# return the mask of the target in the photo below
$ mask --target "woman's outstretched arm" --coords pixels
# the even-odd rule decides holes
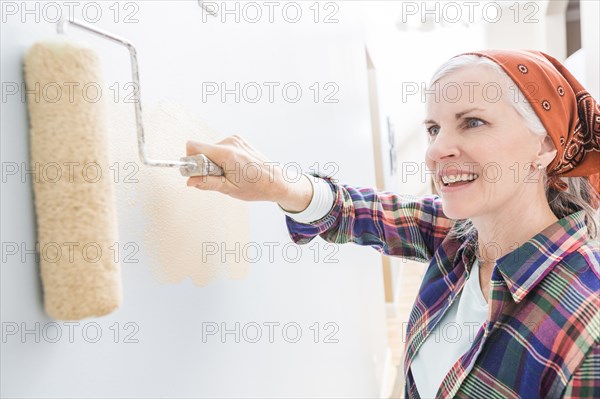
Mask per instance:
[[[402,195],[387,191],[379,192],[372,188],[358,187],[333,182],[331,177],[310,173],[312,179],[321,178],[327,181],[333,193],[333,204],[329,212],[318,220],[310,222],[299,222],[286,214],[286,222],[289,233],[293,241],[299,244],[306,244],[318,235],[326,241],[334,243],[345,243],[352,242],[360,245],[371,246],[384,254],[425,262],[430,261],[438,246],[446,236],[455,222],[443,214],[441,198],[435,195],[416,196],[412,195]]]
[[[397,194],[392,192],[378,192],[372,188],[355,187],[334,182],[330,177],[308,173],[315,178],[324,179],[332,192],[332,204],[325,216],[311,222],[300,222],[286,215],[286,223],[292,240],[299,244],[309,243],[317,235],[332,243],[354,243],[373,247],[386,254],[424,262],[429,261],[455,222],[443,214],[441,198],[435,195],[418,196]],[[303,211],[309,206],[314,195],[309,179],[300,179],[291,183],[284,175],[282,168],[270,161],[241,137],[234,134],[215,144],[187,142],[187,155],[203,153],[224,170],[225,176],[189,177],[187,184],[198,189],[217,191],[242,200],[276,202],[284,209],[291,212]]]

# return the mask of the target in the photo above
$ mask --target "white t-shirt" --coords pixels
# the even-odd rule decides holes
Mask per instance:
[[[434,398],[445,376],[462,355],[471,347],[478,331],[487,318],[488,305],[480,288],[479,279],[479,269],[477,259],[472,266],[470,275],[462,291],[418,350],[411,364],[411,369],[419,395],[423,398]]]

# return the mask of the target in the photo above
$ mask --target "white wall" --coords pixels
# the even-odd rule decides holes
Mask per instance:
[[[586,88],[595,99],[600,99],[600,79],[599,75],[600,67],[600,27],[598,24],[598,17],[600,14],[600,4],[594,1],[584,0],[581,3],[581,9],[582,47],[585,52],[585,58]]]
[[[221,279],[201,288],[187,282],[171,285],[157,283],[149,269],[150,261],[143,237],[143,227],[149,215],[127,202],[128,198],[118,198],[120,241],[139,244],[138,263],[123,265],[124,306],[107,317],[80,321],[70,342],[68,324],[53,325],[43,312],[38,266],[32,255],[4,257],[1,272],[1,313],[3,333],[17,325],[17,334],[2,336],[1,395],[8,397],[224,397],[243,396],[266,397],[373,397],[379,395],[386,342],[380,255],[372,249],[341,245],[334,257],[339,263],[326,263],[321,255],[316,263],[306,247],[299,263],[260,261],[252,265],[247,278],[237,281]],[[202,12],[196,1],[140,1],[135,23],[122,23],[122,18],[136,9],[120,3],[120,22],[114,22],[113,2],[102,2],[102,17],[96,25],[130,39],[139,48],[143,103],[149,107],[163,100],[179,104],[225,135],[240,134],[274,161],[297,161],[306,169],[317,161],[339,163],[338,179],[349,184],[374,186],[374,179],[363,34],[341,4],[334,24],[313,23],[308,3],[301,5],[305,16],[296,24],[286,22],[276,13],[276,23],[221,23],[215,20],[202,21]],[[1,29],[2,83],[22,83],[22,55],[34,42],[55,36],[55,26],[40,16],[22,13],[23,2],[7,2],[18,8],[4,9]],[[36,237],[31,182],[14,175],[3,178],[1,199],[2,243],[18,243],[34,249]],[[202,101],[199,91],[203,82],[298,82],[305,92],[300,102],[293,104],[278,99],[273,103]],[[297,322],[302,328],[303,338],[295,344],[285,342],[280,333],[271,344],[264,337],[259,343],[235,342],[231,336],[202,343],[201,330],[203,322],[226,322],[229,329],[238,323]],[[2,101],[1,152],[3,165],[28,161],[27,105],[15,94]],[[251,238],[255,242],[290,242],[282,215],[274,203],[250,203]],[[130,81],[126,51],[73,29],[72,36],[92,42],[103,60],[106,85]],[[337,104],[313,103],[308,87],[315,82],[338,84]],[[336,323],[338,343],[323,344],[323,323]],[[82,333],[82,328],[96,325],[103,334],[98,343],[88,343]],[[322,326],[318,344],[313,342],[310,327],[317,321]],[[53,344],[47,335],[56,327],[62,328],[63,337]],[[125,335],[134,329],[137,343],[124,343]],[[80,17],[85,3],[78,3],[74,16]],[[168,150],[183,148],[184,142],[177,142]],[[172,207],[186,207],[174,197]],[[21,334],[38,326],[40,333]],[[186,183],[174,170],[172,179]],[[168,149],[152,148],[154,155]],[[114,328],[121,332],[114,343]],[[321,18],[333,10],[322,10]],[[36,3],[26,3],[31,10]]]

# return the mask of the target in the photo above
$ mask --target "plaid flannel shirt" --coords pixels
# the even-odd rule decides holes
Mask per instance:
[[[437,393],[437,398],[600,398],[600,251],[597,242],[589,239],[582,210],[561,219],[498,260],[491,276],[491,295],[487,320],[476,335],[471,347],[454,365],[445,377]],[[440,197],[435,195],[415,196],[383,192],[336,183],[329,177],[314,173],[308,173],[327,180],[334,192],[335,202],[329,213],[319,220],[311,223],[299,223],[286,215],[286,223],[291,239],[298,244],[306,244],[318,235],[326,241],[334,243],[353,243],[372,247],[384,254],[429,263],[408,323],[404,356],[405,398],[420,398],[410,368],[416,352],[463,288],[474,260],[473,237],[459,241],[447,235],[455,222],[444,215]]]

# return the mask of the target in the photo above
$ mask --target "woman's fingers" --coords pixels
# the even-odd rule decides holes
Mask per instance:
[[[217,191],[223,194],[229,195],[237,198],[236,191],[240,188],[235,183],[227,179],[223,176],[212,176],[208,175],[206,176],[197,176],[188,178],[187,186],[194,187],[201,190],[213,191]]]
[[[201,143],[193,141],[187,141],[186,144],[186,156],[189,156],[197,154],[200,152]]]
[[[195,155],[200,153],[205,155],[215,163],[222,166],[225,162],[226,149],[220,147],[221,143],[226,143],[230,140],[226,139],[215,145],[196,141],[188,141],[186,144],[186,152],[187,156]],[[225,194],[229,194],[234,185],[223,176],[215,176],[208,175],[204,176],[194,176],[187,179],[187,186],[194,187],[203,190],[217,191]]]
[[[221,176],[210,176],[196,176],[188,178],[187,186],[194,187],[204,190],[218,191],[221,192],[223,191],[223,186],[225,179]]]

